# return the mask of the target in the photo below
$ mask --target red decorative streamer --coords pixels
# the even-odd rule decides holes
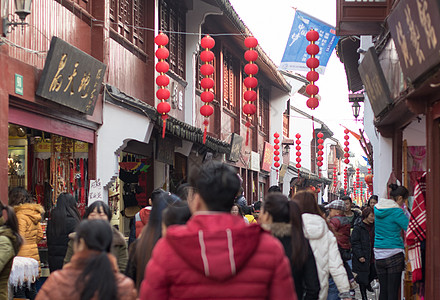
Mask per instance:
[[[306,89],[306,93],[310,96],[306,103],[309,108],[313,110],[319,106],[319,101],[317,97],[316,97],[319,92],[319,88],[314,84],[319,78],[319,74],[314,70],[319,67],[319,60],[315,56],[319,53],[320,49],[318,45],[314,43],[319,39],[319,33],[312,29],[306,34],[306,39],[311,42],[306,48],[307,53],[312,56],[306,60],[306,65],[312,70],[308,72],[306,78],[311,83],[307,85]]]
[[[244,93],[243,98],[247,102],[243,107],[243,112],[250,119],[252,115],[256,113],[256,106],[252,103],[257,100],[257,92],[251,89],[255,88],[258,84],[258,80],[254,77],[258,72],[258,66],[254,63],[258,58],[258,52],[254,49],[257,47],[258,43],[257,39],[251,36],[245,39],[244,42],[245,46],[250,49],[245,52],[244,57],[249,63],[245,65],[244,70],[249,77],[245,78],[244,83],[246,90]],[[246,147],[249,142],[249,134],[251,123],[250,121],[247,121],[245,126],[247,127],[246,140]]]
[[[301,167],[301,154],[300,149],[301,151],[301,145],[300,147],[301,142],[300,140],[301,136],[298,132],[295,136],[296,138],[296,142],[295,140],[296,146],[296,151],[297,149],[296,156],[297,156],[296,161],[296,168],[299,170]]]
[[[276,132],[274,134],[274,166],[276,170],[277,174],[277,181],[279,172],[280,162],[279,164],[280,159],[279,154],[280,156],[280,150],[279,152],[280,147],[279,145],[280,141],[279,139],[280,135]]]
[[[165,46],[167,45],[169,40],[167,35],[166,35],[161,32],[155,37],[155,42],[158,47],[155,54],[158,61],[156,65],[156,70],[159,74],[156,79],[156,83],[159,87],[156,93],[156,97],[161,101],[157,106],[157,110],[161,117],[163,121],[162,132],[162,138],[166,137],[165,136],[166,125],[166,121],[168,118],[168,114],[171,109],[170,104],[166,101],[170,96],[170,91],[166,87],[169,83],[169,77],[165,74],[169,69],[169,64],[165,61],[169,55],[169,51]]]
[[[211,50],[215,45],[215,40],[211,36],[207,35],[202,38],[200,43],[202,48],[205,50],[200,53],[200,59],[205,63],[200,66],[200,72],[204,77],[201,81],[201,86],[204,91],[201,95],[201,99],[205,104],[200,108],[200,112],[205,118],[203,123],[204,127],[203,144],[205,144],[207,135],[207,128],[209,124],[209,117],[213,114],[214,110],[210,103],[214,100],[214,95],[211,90],[214,85],[214,81],[211,77],[215,71],[213,66],[211,63],[214,58],[214,54]]]

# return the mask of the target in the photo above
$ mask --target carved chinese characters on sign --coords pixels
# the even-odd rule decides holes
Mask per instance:
[[[438,1],[434,0],[401,0],[393,10],[387,20],[393,40],[394,40],[399,57],[403,73],[407,79],[414,83],[425,73],[440,63],[440,46],[438,33],[440,26],[440,14]]]
[[[46,61],[36,94],[42,97],[87,114],[92,115],[101,86],[106,67],[104,64],[85,53],[62,40],[53,36]]]

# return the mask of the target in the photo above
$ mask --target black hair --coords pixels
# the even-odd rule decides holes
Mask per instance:
[[[110,252],[113,236],[112,230],[109,223],[104,220],[83,220],[77,227],[76,232],[75,243],[83,239],[88,249],[97,251],[97,253],[92,254],[87,258],[85,267],[76,282],[77,288],[81,291],[80,300],[86,300],[93,299],[97,295],[99,300],[117,300],[117,288],[115,275],[108,254]]]
[[[267,192],[269,193],[274,192],[280,192],[280,193],[282,192],[280,187],[277,185],[272,185],[274,186],[270,186]]]
[[[84,219],[88,219],[88,217],[95,209],[96,207],[98,212],[103,212],[107,215],[108,221],[111,221],[112,215],[111,211],[109,207],[105,202],[101,201],[96,201],[94,202],[86,208],[83,218]]]
[[[190,185],[195,189],[195,193],[199,194],[210,211],[230,212],[236,196],[240,188],[240,180],[234,168],[224,163],[213,161],[209,161],[201,166],[201,168],[193,170],[189,179]]]
[[[51,213],[51,217],[50,228],[48,225],[48,231],[53,229],[54,236],[59,236],[65,232],[66,218],[68,214],[73,217],[76,223],[75,225],[80,222],[80,215],[76,205],[76,201],[74,197],[70,194],[66,193],[61,193],[57,199],[56,207],[52,209]]]
[[[162,221],[165,226],[168,227],[172,225],[181,225],[186,224],[186,223],[189,219],[191,217],[191,213],[187,203],[188,202],[181,201],[173,204],[164,209],[162,213]]]
[[[143,280],[145,268],[149,260],[150,260],[153,249],[157,242],[161,238],[162,214],[164,209],[180,200],[177,196],[165,191],[162,189],[155,189],[152,193],[151,197],[152,203],[152,207],[147,225],[143,227],[135,251],[135,261],[137,262],[136,273],[136,287],[139,289],[141,281]]]
[[[176,196],[177,196],[183,201],[187,201],[189,189],[192,187],[187,183],[183,183],[179,185],[176,191]]]
[[[362,215],[361,213],[362,220],[366,219],[372,212],[374,215],[374,212],[372,208],[368,206],[362,210]]]
[[[292,252],[290,258],[294,266],[301,269],[308,257],[308,248],[307,241],[304,235],[301,213],[299,206],[297,203],[288,200],[287,196],[280,193],[269,193],[266,197],[263,203],[264,211],[268,213],[272,218],[273,222],[286,223],[291,223],[291,242]]]
[[[373,199],[377,201],[378,201],[378,196],[376,195],[371,195],[367,203],[368,206],[370,206],[370,203],[372,199]]]
[[[398,186],[397,184],[390,184],[389,186],[390,190],[391,188],[390,195],[396,202],[397,197],[400,196],[404,199],[407,199],[409,195],[409,192],[406,187],[402,186]]]
[[[239,215],[243,217],[244,215],[242,207],[236,203],[235,202],[231,208],[231,211],[234,206],[238,208]]]
[[[262,201],[258,200],[260,201],[255,202],[254,205],[254,210],[256,211],[260,211],[262,203]]]
[[[342,196],[340,199],[344,201],[346,200],[350,200],[351,203],[352,201],[351,197],[346,195],[347,196]]]
[[[26,203],[32,203],[33,200],[31,196],[25,188],[21,187],[15,187],[10,191],[8,195],[9,201],[9,205],[11,206],[15,206]]]
[[[19,233],[18,228],[18,220],[15,213],[14,209],[11,206],[5,205],[0,201],[0,218],[2,215],[2,211],[6,209],[6,213],[7,219],[4,224],[6,226],[11,229],[12,232],[16,239],[15,243],[13,243],[13,244],[15,255],[17,254],[20,248],[23,243],[23,239]]]

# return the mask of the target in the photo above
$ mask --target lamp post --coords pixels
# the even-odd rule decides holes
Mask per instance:
[[[29,24],[25,22],[26,17],[31,13],[32,0],[15,0],[15,14],[19,17],[20,21],[18,23],[14,20],[10,21],[9,19],[9,15],[8,14],[4,16],[3,17],[3,34],[5,35],[10,32],[16,27],[20,25],[23,29],[23,26]],[[4,5],[8,6],[8,0]],[[8,28],[11,27],[10,29]]]
[[[357,121],[359,116],[360,110],[360,102],[364,102],[364,95],[362,94],[349,94],[349,102],[352,103],[353,116],[355,117],[356,121]]]

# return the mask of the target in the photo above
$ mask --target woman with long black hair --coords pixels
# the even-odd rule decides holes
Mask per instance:
[[[62,193],[57,197],[56,207],[51,212],[49,222],[48,220],[47,233],[48,259],[50,272],[57,270],[62,268],[68,245],[69,239],[68,235],[73,232],[80,221],[80,215],[76,205],[76,199],[70,194],[66,193]]]
[[[12,207],[3,205],[0,201],[0,300],[4,300],[8,299],[8,281],[11,270],[12,269],[13,259],[17,254],[23,242],[23,240],[18,231],[18,221],[14,211]],[[4,219],[3,214],[4,210],[6,213],[6,220]]]
[[[409,194],[408,190],[403,186],[399,186],[395,184],[389,184],[391,199],[381,198],[374,208],[375,222],[374,254],[376,259],[376,268],[380,286],[380,300],[397,300],[401,283],[401,276],[405,266],[404,255],[404,244],[402,235],[402,231],[407,229],[409,221],[402,207]]]
[[[271,232],[283,245],[286,254],[289,259],[293,278],[298,299],[317,300],[319,297],[320,285],[313,253],[308,241],[304,235],[300,209],[297,204],[292,201],[288,201],[287,197],[280,193],[269,193],[263,203],[259,218],[259,222],[263,227]]]
[[[77,226],[74,242],[74,254],[70,262],[64,266],[62,270],[55,271],[48,278],[40,290],[37,296],[36,300],[67,299],[76,299],[87,300],[91,299],[106,300],[129,300],[136,299],[137,294],[132,280],[119,272],[115,257],[110,252],[112,244],[113,234],[109,222],[97,219],[93,220],[84,220]]]

